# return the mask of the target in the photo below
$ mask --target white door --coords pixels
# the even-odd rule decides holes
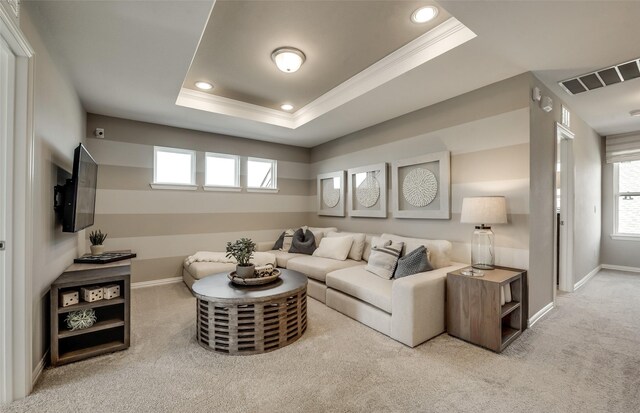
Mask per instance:
[[[557,159],[558,165],[556,177],[556,207],[559,212],[558,229],[555,234],[559,234],[558,250],[556,254],[558,278],[558,289],[567,292],[573,292],[574,288],[573,265],[574,207],[574,177],[575,173],[573,157],[573,146],[574,134],[568,129],[561,124],[557,124],[557,149],[559,153]],[[554,287],[554,298],[555,296],[555,285]]]
[[[12,303],[11,264],[11,208],[13,153],[14,90],[15,84],[15,57],[5,42],[0,37],[0,402],[11,398],[12,388],[11,378],[12,370],[12,360],[7,359],[11,344],[12,319],[11,308]]]

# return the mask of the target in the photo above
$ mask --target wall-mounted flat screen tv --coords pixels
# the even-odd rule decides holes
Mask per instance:
[[[97,176],[98,168],[97,164],[84,145],[80,144],[74,151],[74,160],[73,165],[72,178],[67,180],[64,186],[56,186],[56,210],[61,218],[64,232],[77,232],[94,224],[96,193]]]

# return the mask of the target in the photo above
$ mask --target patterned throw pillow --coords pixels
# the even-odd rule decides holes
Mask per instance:
[[[282,233],[274,245],[273,249],[276,250],[287,251],[291,248],[293,236],[295,231],[292,229],[288,229]]]
[[[364,269],[379,276],[385,279],[391,279],[393,275],[404,244],[403,242],[394,242],[376,237],[372,240],[372,246],[371,253],[369,257],[368,265]]]
[[[292,244],[289,250],[290,253],[299,253],[303,254],[312,255],[316,248],[315,241],[314,233],[307,229],[306,232],[301,228],[294,233],[292,240]]]
[[[433,270],[433,267],[429,261],[428,257],[427,250],[424,246],[420,246],[403,257],[398,259],[397,266],[394,275],[396,279],[418,273]]]

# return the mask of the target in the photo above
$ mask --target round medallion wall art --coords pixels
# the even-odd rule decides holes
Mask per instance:
[[[411,205],[415,207],[424,207],[430,204],[435,199],[438,188],[438,182],[434,174],[429,170],[422,168],[416,168],[409,172],[404,179],[402,189],[405,200]]]
[[[368,173],[364,181],[359,184],[356,190],[356,198],[359,203],[363,206],[367,208],[371,208],[377,203],[380,196],[380,185],[377,179],[372,174]]]
[[[328,179],[323,182],[323,186],[322,197],[323,201],[329,208],[333,208],[337,206],[340,200],[340,189],[334,188],[332,179]]]

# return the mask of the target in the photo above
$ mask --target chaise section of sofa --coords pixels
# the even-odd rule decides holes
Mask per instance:
[[[444,332],[445,328],[445,300],[446,274],[467,265],[450,261],[451,242],[443,240],[433,240],[410,238],[384,233],[381,238],[404,242],[403,255],[424,244],[430,252],[434,270],[411,275],[403,278],[387,280],[367,271],[364,264],[331,272],[326,275],[326,305],[410,347],[414,347]]]

